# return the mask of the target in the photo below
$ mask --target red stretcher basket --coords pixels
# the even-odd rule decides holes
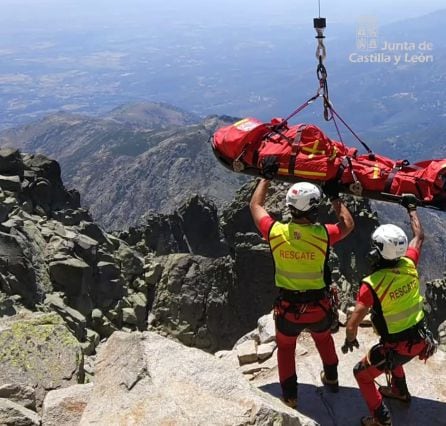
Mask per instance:
[[[360,155],[356,149],[348,147],[341,142],[329,139],[317,126],[310,124],[301,124],[289,126],[281,119],[274,119],[268,124],[253,118],[246,118],[231,125],[218,129],[214,134],[212,140],[212,148],[219,161],[230,170],[256,176],[263,176],[265,172],[265,165],[273,163],[277,167],[276,179],[289,182],[310,181],[323,185],[324,182],[335,179],[340,182],[343,192],[375,199],[399,203],[403,194],[412,194],[416,196],[420,206],[433,208],[446,211],[446,159],[435,159],[411,164],[405,160],[395,160],[372,153]]]

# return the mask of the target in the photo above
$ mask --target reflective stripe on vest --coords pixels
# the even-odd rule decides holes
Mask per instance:
[[[363,280],[365,283],[369,284],[376,294],[380,302],[384,319],[386,323],[389,334],[393,334],[401,332],[414,326],[424,318],[423,305],[423,298],[420,294],[420,286],[417,269],[413,261],[403,256],[394,268],[382,269],[375,272]]]
[[[325,287],[324,276],[324,268],[328,247],[328,235],[324,226],[320,225],[305,225],[293,223],[285,224],[277,222],[271,227],[269,238],[270,245],[275,265],[275,280],[276,286],[290,290],[298,291],[315,290],[321,289]]]

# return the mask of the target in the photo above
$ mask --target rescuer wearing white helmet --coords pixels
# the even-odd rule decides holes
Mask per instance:
[[[288,223],[282,223],[274,220],[267,212],[264,207],[269,184],[269,180],[261,179],[250,201],[250,210],[256,226],[270,245],[275,267],[275,283],[280,292],[274,307],[279,377],[282,393],[282,399],[286,404],[295,408],[297,403],[297,378],[295,364],[295,351],[297,338],[304,329],[308,329],[315,342],[323,364],[321,380],[331,392],[337,392],[339,388],[337,371],[338,359],[331,334],[332,312],[327,288],[332,284],[327,263],[330,247],[347,236],[354,229],[354,221],[349,211],[339,197],[338,183],[328,181],[324,186],[324,191],[330,198],[339,223],[335,224],[323,225],[316,223],[318,208],[322,195],[321,188],[309,182],[302,182],[292,185],[287,192],[285,202],[291,214],[292,220]]]
[[[308,217],[309,215],[317,217],[317,211],[322,196],[321,189],[314,184],[307,182],[299,182],[290,187],[286,195],[286,204],[290,209],[292,216]]]
[[[411,397],[407,387],[403,365],[416,356],[425,360],[435,352],[436,343],[424,322],[423,303],[417,269],[417,265],[424,238],[424,233],[416,211],[416,198],[410,194],[402,197],[402,204],[407,208],[413,234],[410,244],[404,231],[396,225],[388,224],[379,226],[372,235],[372,249],[368,255],[374,271],[363,279],[358,293],[356,307],[346,327],[346,340],[342,349],[344,353],[359,345],[356,339],[359,324],[371,308],[373,326],[380,336],[380,342],[371,348],[368,354],[354,367],[354,374],[362,394],[368,406],[371,416],[361,418],[361,425],[390,426],[392,423],[389,411],[383,401],[383,397],[396,399],[409,404]],[[377,391],[374,379],[385,372],[391,374],[391,380],[387,386],[381,386]]]
[[[404,231],[398,226],[391,224],[385,224],[387,225],[382,225],[377,228],[372,235],[372,242],[373,246],[379,253],[383,260],[393,261],[403,257],[406,253],[408,246],[408,239]]]

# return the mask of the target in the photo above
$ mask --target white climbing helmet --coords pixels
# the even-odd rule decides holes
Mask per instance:
[[[288,191],[286,197],[286,205],[294,207],[296,210],[305,212],[316,206],[320,203],[322,193],[319,187],[311,183],[307,182],[300,182],[292,185]]]
[[[391,224],[386,224],[378,227],[372,235],[372,240],[373,244],[378,250],[382,257],[387,260],[395,260],[405,255],[408,247],[408,239],[404,231],[398,226]]]

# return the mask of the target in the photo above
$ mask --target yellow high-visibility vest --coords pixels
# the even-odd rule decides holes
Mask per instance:
[[[418,274],[415,264],[410,258],[402,257],[394,268],[387,268],[379,270],[362,280],[371,286],[380,302],[384,319],[386,323],[389,334],[393,334],[401,332],[414,326],[424,318],[423,305],[423,298],[420,294],[420,286]]]
[[[269,234],[269,242],[275,265],[275,280],[276,286],[290,290],[298,291],[315,290],[321,289],[325,287],[324,276],[324,267],[328,250],[328,234],[326,229],[323,225],[305,224],[297,224],[292,222],[287,224],[276,222],[272,227]]]

